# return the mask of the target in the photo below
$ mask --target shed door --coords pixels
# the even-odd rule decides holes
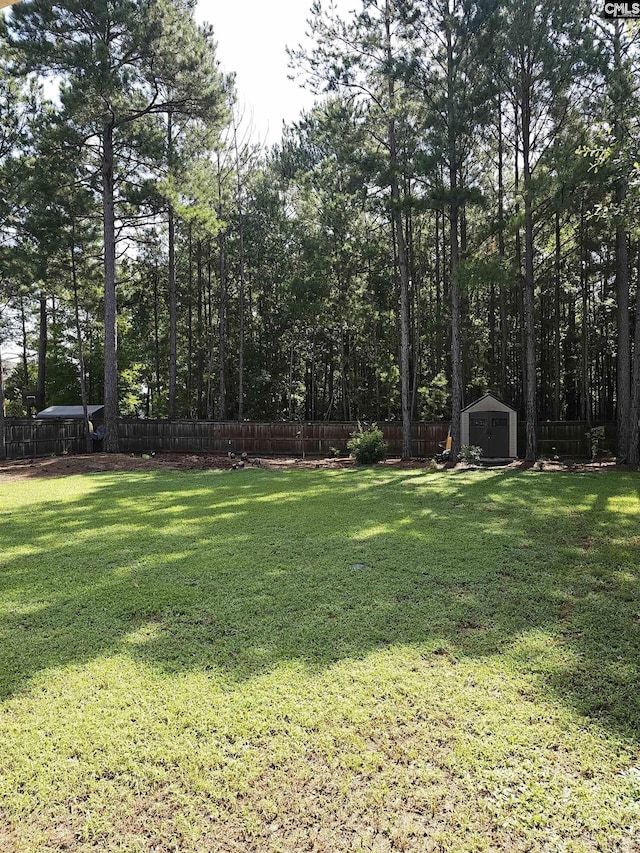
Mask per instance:
[[[484,411],[486,412],[471,412],[469,415],[469,445],[476,446],[482,447],[483,455],[489,455],[489,442],[490,418],[493,413]]]
[[[489,412],[488,440],[488,451],[487,456],[495,458],[505,458],[509,457],[509,414],[506,412]]]

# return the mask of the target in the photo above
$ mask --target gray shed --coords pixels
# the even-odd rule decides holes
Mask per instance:
[[[462,410],[461,417],[461,444],[482,447],[483,456],[487,458],[517,458],[517,413],[494,396],[490,394],[486,394]]]
[[[83,419],[84,415],[84,411],[82,405],[65,406],[66,405],[60,405],[56,406],[50,406],[35,415],[37,419]],[[90,419],[94,418],[100,420],[104,417],[104,405],[88,405],[87,408],[88,415]]]

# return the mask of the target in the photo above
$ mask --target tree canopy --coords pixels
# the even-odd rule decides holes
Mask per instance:
[[[495,392],[527,421],[526,458],[536,458],[538,420],[618,421],[618,459],[638,464],[640,410],[639,29],[636,21],[602,21],[586,5],[550,0],[365,0],[342,21],[331,4],[312,4],[308,41],[290,51],[292,72],[316,93],[316,105],[288,128],[269,151],[253,143],[235,103],[233,78],[220,73],[212,27],[197,25],[191,0],[22,0],[0,29],[0,323],[2,338],[21,351],[6,381],[7,413],[24,414],[28,395],[44,403],[105,402],[108,449],[117,450],[117,414],[185,418],[403,420],[405,456],[412,454],[409,424],[414,418],[453,419],[454,451],[459,447],[459,410],[484,391]]]

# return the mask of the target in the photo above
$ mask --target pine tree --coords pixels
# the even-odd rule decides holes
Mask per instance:
[[[105,359],[104,403],[105,407],[105,451],[118,451],[118,393],[116,271],[116,232],[117,158],[127,127],[151,115],[178,113],[201,115],[221,112],[222,85],[215,61],[211,31],[198,28],[194,23],[190,6],[177,0],[160,0],[152,5],[139,0],[62,0],[52,3],[47,0],[32,0],[17,7],[11,21],[12,46],[22,55],[25,70],[61,75],[62,81],[61,95],[69,123],[83,130],[87,141],[98,141],[103,216],[104,265]]]

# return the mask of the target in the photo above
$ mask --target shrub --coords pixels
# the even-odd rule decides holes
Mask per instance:
[[[449,383],[445,373],[443,371],[433,378],[428,386],[421,387],[417,390],[421,401],[421,415],[424,420],[437,420],[443,418],[450,411],[450,401],[451,395],[449,389]]]
[[[598,456],[607,452],[606,442],[605,427],[603,426],[597,426],[599,427],[594,427],[586,433],[588,439],[590,452],[592,460],[595,460]]]
[[[462,445],[460,449],[459,458],[464,462],[468,464],[473,464],[479,461],[483,452],[481,447],[472,445]]]
[[[384,438],[382,431],[378,429],[377,424],[371,424],[368,428],[364,428],[358,422],[358,429],[352,433],[347,445],[352,456],[358,464],[366,465],[385,460],[388,446]]]

